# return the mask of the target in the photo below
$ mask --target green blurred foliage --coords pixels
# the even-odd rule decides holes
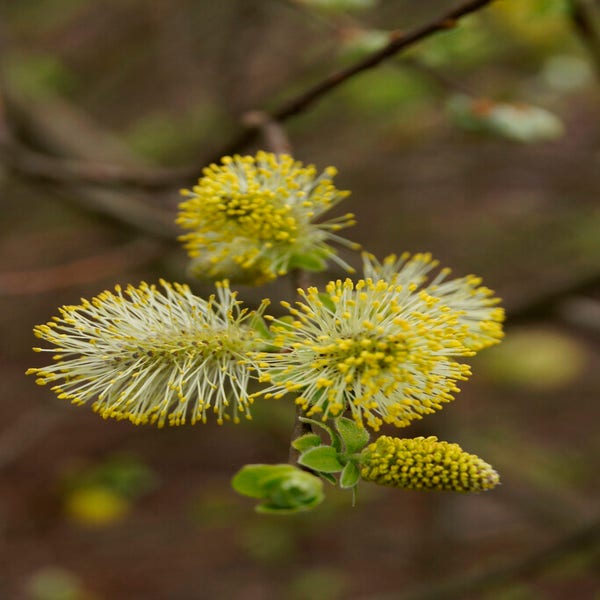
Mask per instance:
[[[122,520],[131,510],[135,501],[157,487],[158,479],[152,470],[134,457],[128,456],[114,456],[101,463],[72,467],[66,475],[63,483],[64,509],[66,516],[81,525],[102,527]]]
[[[87,590],[86,590],[80,578],[74,573],[64,568],[53,566],[49,566],[40,569],[31,574],[27,579],[25,586],[27,595],[25,600],[93,600],[97,597]]]
[[[4,63],[4,73],[10,87],[26,95],[38,97],[54,93],[69,94],[76,92],[79,84],[77,76],[61,59],[56,56],[47,54],[11,54]]]
[[[290,582],[287,593],[290,600],[340,600],[347,597],[348,589],[348,585],[345,574],[341,571],[325,567],[317,567],[303,571]]]
[[[292,518],[274,520],[268,517],[263,517],[249,522],[241,526],[236,534],[239,546],[246,555],[257,563],[269,566],[281,566],[293,564],[299,554],[300,534],[297,524]]]
[[[125,140],[134,152],[152,160],[166,164],[181,164],[198,146],[199,141],[209,138],[226,128],[225,119],[216,106],[208,103],[204,103],[178,115],[168,112],[156,112],[145,114],[132,124],[125,136]]]
[[[565,388],[583,373],[587,360],[587,353],[582,343],[573,336],[551,329],[530,327],[519,329],[511,329],[502,344],[490,349],[479,358],[478,365],[482,372],[499,384],[540,392]]]

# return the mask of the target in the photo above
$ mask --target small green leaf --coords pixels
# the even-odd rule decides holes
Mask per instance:
[[[308,450],[300,456],[298,463],[311,469],[318,472],[331,473],[341,472],[344,466],[339,462],[336,449],[331,446],[319,446]]]
[[[256,498],[265,498],[268,493],[264,486],[271,481],[273,477],[279,477],[291,474],[297,470],[294,466],[287,464],[270,465],[264,464],[251,464],[243,467],[236,473],[231,482],[233,489],[237,492],[243,495]]]
[[[333,485],[337,485],[337,480],[335,476],[333,474],[329,473],[320,472],[319,475],[320,477],[329,483]]]
[[[274,337],[273,333],[272,333],[264,320],[261,315],[256,314],[251,317],[250,322],[250,327],[256,331],[263,339],[269,340]]]
[[[320,428],[324,430],[329,436],[333,447],[339,452],[341,449],[341,439],[334,430],[323,422],[305,417],[300,417],[300,422],[307,423]]]
[[[311,448],[319,446],[322,444],[322,439],[316,434],[312,433],[308,433],[296,439],[291,444],[293,448],[300,452],[303,452]]]
[[[283,507],[267,502],[257,505],[255,509],[257,513],[270,514],[289,514],[311,510],[322,502],[325,496],[321,495],[304,504],[292,507]]]
[[[336,427],[341,437],[344,444],[346,454],[353,454],[360,451],[368,442],[370,437],[368,431],[359,425],[353,420],[345,417],[336,418]]]
[[[310,504],[317,498],[323,498],[323,483],[319,477],[295,467],[294,472],[282,476],[272,477],[265,487],[267,494],[265,498],[267,504],[274,507],[287,508],[291,509]]]
[[[354,488],[357,484],[360,478],[360,471],[357,465],[353,462],[349,461],[345,466],[341,474],[340,479],[340,487],[345,488]]]
[[[325,307],[326,308],[333,313],[335,312],[336,308],[334,303],[331,298],[329,294],[323,293],[319,293],[318,296],[321,301]]]
[[[289,267],[292,268],[302,269],[315,272],[322,271],[326,268],[326,263],[324,259],[317,254],[313,253],[314,254],[296,254],[291,257]]]

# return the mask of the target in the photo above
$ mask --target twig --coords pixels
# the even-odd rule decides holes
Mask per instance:
[[[138,169],[88,160],[61,158],[32,150],[23,144],[10,140],[0,144],[0,161],[7,167],[17,173],[24,174],[30,178],[65,184],[79,184],[83,183],[107,186],[133,186],[141,188],[155,188],[173,184],[174,180],[187,178],[190,168],[162,168],[158,167]]]
[[[600,76],[600,30],[596,21],[599,15],[600,11],[591,0],[570,0],[569,9],[571,20],[574,27],[581,40],[586,47],[594,63],[598,76]]]
[[[459,20],[469,14],[473,13],[494,1],[495,0],[470,0],[428,23],[405,34],[399,33],[395,34],[387,45],[351,66],[336,72],[332,74],[297,97],[285,103],[273,112],[271,116],[280,121],[284,120],[303,111],[325,95],[356,75],[377,66],[382,62],[408,47],[438,32],[454,28]]]
[[[269,114],[262,111],[250,111],[243,116],[243,123],[247,126],[259,129],[265,141],[266,146],[276,154],[291,154],[291,145],[286,132],[282,124],[272,118]]]
[[[119,273],[123,273],[126,269],[141,265],[161,255],[164,249],[164,245],[156,241],[142,239],[131,242],[125,245],[94,256],[80,259],[62,265],[46,268],[15,272],[0,272],[0,297],[40,293],[87,283]]]
[[[369,596],[371,600],[443,600],[460,600],[466,598],[479,597],[479,593],[497,588],[523,577],[542,571],[565,557],[580,551],[596,547],[600,540],[600,519],[597,519],[540,551],[512,563],[467,577],[462,576],[406,595],[395,594],[391,595]]]
[[[563,300],[573,296],[579,296],[596,289],[600,286],[600,273],[595,273],[582,278],[576,281],[568,282],[563,285],[550,290],[520,304],[515,305],[507,308],[508,320],[511,324],[530,320],[534,318],[544,317],[555,310]]]
[[[305,91],[285,102],[267,114],[272,121],[281,123],[306,110],[335,89],[355,76],[376,66],[405,49],[427,38],[436,33],[454,28],[460,19],[479,10],[495,0],[469,0],[426,24],[404,34],[397,32],[386,46],[352,65],[331,74]],[[67,165],[64,161],[47,156],[45,164],[18,158],[23,149],[12,148],[16,155],[9,164],[12,169],[26,175],[43,176],[54,181],[70,183],[74,181],[106,185],[106,184],[147,188],[162,188],[176,185],[196,177],[200,169],[199,165],[170,169],[165,168],[152,172],[138,172],[114,166],[96,164],[90,167],[81,161],[73,162]],[[202,164],[218,161],[222,156],[236,153],[255,139],[258,130],[254,127],[242,130],[235,138],[206,160],[198,161]]]

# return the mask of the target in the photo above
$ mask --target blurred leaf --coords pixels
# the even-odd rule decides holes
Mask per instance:
[[[531,46],[538,46],[546,48],[563,47],[572,34],[570,21],[568,17],[569,8],[567,0],[523,0],[516,2],[509,0],[503,0],[492,3],[487,14],[499,25],[503,28],[505,34],[509,33],[515,38],[524,42]]]
[[[566,386],[580,375],[584,368],[586,360],[586,354],[583,346],[572,337],[559,332],[547,329],[527,328],[519,330],[512,330],[503,343],[486,351],[480,358],[481,365],[488,375],[498,382],[534,390],[552,390]]]
[[[296,0],[298,3],[307,7],[331,14],[342,13],[349,11],[358,11],[373,8],[376,4],[378,0]]]
[[[58,567],[45,567],[33,573],[28,580],[26,584],[28,600],[92,600],[92,595],[85,590],[79,577],[74,573],[66,569]]]
[[[65,499],[64,506],[65,512],[69,518],[83,525],[90,526],[105,526],[120,521],[129,511],[131,507],[130,503],[120,495],[107,488],[99,486],[91,486],[75,489],[68,493]]]
[[[391,32],[382,30],[353,28],[344,31],[341,43],[339,47],[340,54],[343,60],[352,61],[356,61],[381,49],[388,44],[391,38]]]
[[[231,482],[233,489],[237,492],[243,495],[256,498],[264,498],[266,494],[265,489],[265,480],[274,476],[275,477],[292,473],[297,469],[293,466],[288,464],[271,465],[267,464],[251,464],[243,467],[236,473]]]
[[[324,498],[322,481],[317,477],[289,464],[269,465],[258,464],[244,466],[232,479],[232,486],[238,493],[252,497],[265,500],[255,508],[258,512],[269,513],[289,513],[308,510],[319,504]]]
[[[594,81],[594,73],[588,61],[576,56],[560,54],[549,57],[543,66],[542,76],[545,82],[552,88],[560,92],[571,92],[582,88],[590,84]]]
[[[45,54],[41,55],[29,54],[31,55],[9,55],[4,66],[7,79],[11,87],[26,95],[37,96],[43,96],[49,93],[59,93],[64,94],[71,93],[77,86],[77,79],[75,75],[58,57]]]
[[[530,105],[520,104],[497,103],[487,99],[475,99],[462,95],[453,96],[448,102],[447,109],[449,114],[457,125],[468,130],[491,134],[514,141],[525,143],[531,143],[554,140],[562,136],[564,132],[564,126],[558,117],[544,109]]]
[[[84,467],[78,469],[68,477],[67,486],[72,489],[83,487],[100,487],[111,491],[126,498],[134,499],[143,495],[156,487],[158,480],[154,472],[140,461],[130,456],[112,456],[102,463]]]

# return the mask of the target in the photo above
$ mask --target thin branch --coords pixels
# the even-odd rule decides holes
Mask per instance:
[[[539,551],[521,559],[503,566],[470,576],[461,576],[416,592],[403,595],[396,593],[392,595],[369,596],[373,600],[390,600],[394,599],[409,600],[460,600],[466,598],[480,597],[480,593],[487,592],[515,581],[520,578],[538,573],[565,558],[578,552],[597,547],[600,539],[600,519],[592,521],[578,530],[564,537],[553,544]]]
[[[25,175],[40,177],[70,184],[74,182],[154,188],[171,187],[197,177],[201,165],[196,165],[172,169],[166,168],[140,172],[115,166],[94,164],[90,165],[82,161],[67,161],[46,156],[43,164],[38,156],[24,155],[22,148],[8,146],[0,156],[13,170]],[[331,74],[305,91],[283,103],[268,113],[270,120],[281,123],[305,111],[334,90],[357,75],[378,65],[409,47],[437,33],[454,28],[460,19],[479,10],[495,0],[470,0],[425,24],[404,34],[400,33],[392,34],[390,41],[386,46],[352,65]],[[220,157],[238,152],[254,140],[258,133],[257,127],[253,126],[243,130],[232,140],[209,158],[199,162],[203,164],[218,161]],[[13,157],[7,159],[7,151]]]
[[[250,111],[244,115],[243,120],[244,124],[251,127],[255,127],[261,131],[266,146],[273,152],[277,154],[292,154],[291,144],[284,128],[281,123],[272,119],[270,115],[262,111]]]
[[[121,273],[127,269],[139,266],[157,258],[164,253],[164,244],[154,240],[140,239],[94,256],[78,259],[69,263],[46,268],[14,272],[0,272],[0,297],[41,293],[83,284],[93,282],[99,279]]]
[[[586,47],[594,63],[598,76],[600,76],[600,29],[597,23],[600,11],[593,1],[587,0],[571,0],[569,4],[569,11],[572,23],[575,30],[583,43]]]
[[[399,33],[393,35],[389,43],[381,49],[371,54],[353,65],[332,74],[303,93],[287,102],[271,113],[273,118],[280,121],[285,120],[303,111],[327,94],[356,75],[377,66],[384,61],[410,46],[425,39],[438,32],[453,29],[460,19],[479,10],[495,0],[470,0],[428,23],[405,34]]]
[[[511,324],[518,322],[528,321],[532,319],[546,316],[554,311],[565,300],[571,297],[584,295],[597,289],[600,285],[600,272],[584,276],[577,280],[568,282],[563,285],[546,291],[520,304],[515,305],[507,308],[508,319]]]
[[[71,185],[83,183],[106,186],[133,186],[141,188],[155,188],[173,184],[175,180],[187,178],[190,168],[162,168],[158,167],[135,169],[127,167],[88,160],[62,158],[32,150],[15,140],[6,140],[0,146],[0,162],[13,171],[33,179]]]

